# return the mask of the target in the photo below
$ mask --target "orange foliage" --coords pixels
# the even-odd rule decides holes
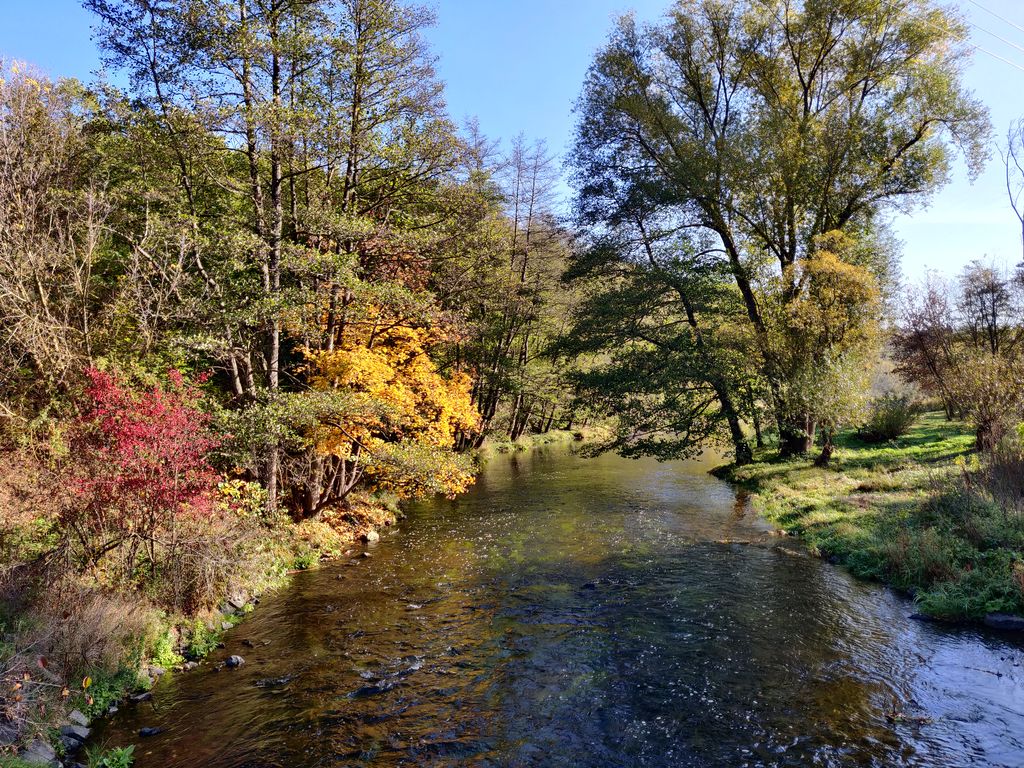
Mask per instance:
[[[426,350],[440,339],[436,330],[405,325],[386,325],[379,311],[371,310],[362,322],[348,326],[333,350],[307,351],[313,388],[346,393],[349,405],[341,417],[324,426],[317,444],[320,453],[347,460],[360,453],[376,485],[409,497],[434,490],[451,495],[465,490],[472,482],[472,473],[466,461],[457,461],[452,452],[456,431],[471,432],[479,428],[480,418],[470,398],[471,381],[467,375],[441,376]]]

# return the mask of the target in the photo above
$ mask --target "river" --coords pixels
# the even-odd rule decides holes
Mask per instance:
[[[997,634],[912,621],[913,604],[876,585],[861,583],[770,532],[728,485],[710,476],[702,462],[631,461],[611,455],[589,460],[555,449],[494,459],[470,492],[455,500],[421,502],[365,556],[299,574],[226,637],[226,647],[194,672],[169,675],[156,686],[152,701],[128,706],[97,730],[97,742],[111,747],[135,742],[137,768],[302,768],[346,766],[1024,766],[1024,645]],[[244,667],[215,671],[229,653],[245,657]],[[138,738],[141,727],[162,728],[157,736]]]

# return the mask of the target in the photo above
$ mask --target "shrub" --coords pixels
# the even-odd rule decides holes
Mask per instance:
[[[100,747],[94,747],[87,752],[87,768],[130,768],[134,762],[134,744],[126,747],[121,747],[104,750]]]
[[[986,487],[992,497],[1000,506],[1004,514],[1020,515],[1024,510],[1024,433],[1024,423],[1002,439],[993,447],[984,464],[983,476]]]
[[[919,410],[910,396],[888,393],[873,400],[869,408],[868,422],[858,431],[864,441],[879,443],[894,440],[907,434],[918,418]]]
[[[201,619],[195,618],[187,629],[187,638],[184,648],[185,656],[190,659],[197,660],[205,657],[217,647],[220,641],[220,633],[215,629],[209,628]]]

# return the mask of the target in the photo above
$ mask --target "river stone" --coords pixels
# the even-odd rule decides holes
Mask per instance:
[[[237,594],[227,596],[224,604],[233,611],[240,611],[244,609],[248,601],[244,595],[235,593]]]
[[[232,655],[225,662],[227,667],[232,668],[236,668],[242,666],[245,662],[244,658],[238,655]]]
[[[30,744],[28,748],[19,754],[20,759],[26,764],[34,766],[58,766],[59,764],[56,758],[56,754],[54,750],[49,744],[44,741],[37,739]]]
[[[68,737],[83,743],[90,735],[90,729],[84,726],[73,724],[61,726],[60,731],[61,736]]]
[[[75,708],[68,716],[69,721],[81,726],[89,726],[89,720],[82,712]]]
[[[139,737],[146,738],[154,736],[162,732],[163,729],[158,727],[145,727],[139,730]]]
[[[1001,630],[1018,631],[1024,631],[1024,617],[1003,613],[988,613],[984,619],[984,624],[988,627]]]
[[[378,542],[380,538],[379,532],[371,529],[364,534],[363,538],[366,542],[371,543]]]

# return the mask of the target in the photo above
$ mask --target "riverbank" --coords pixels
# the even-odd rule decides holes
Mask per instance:
[[[223,634],[246,618],[264,594],[286,585],[290,573],[318,567],[322,563],[352,554],[359,540],[376,540],[379,529],[394,524],[400,513],[397,501],[382,497],[356,496],[346,510],[327,511],[318,519],[295,523],[283,517],[261,528],[260,553],[227,590],[218,606],[192,615],[169,615],[142,597],[110,594],[94,613],[95,627],[73,618],[68,635],[106,636],[104,648],[94,661],[75,665],[70,673],[39,678],[40,658],[34,650],[40,636],[52,635],[51,617],[29,603],[0,616],[0,672],[6,682],[30,674],[21,689],[20,711],[34,714],[0,721],[0,768],[23,768],[30,765],[52,765],[61,758],[85,759],[78,753],[92,721],[114,711],[122,701],[145,695],[159,677],[169,672],[191,669],[223,644]],[[515,441],[490,441],[476,453],[479,464],[499,455],[531,451],[543,447],[598,439],[606,433],[598,426],[574,430],[552,430],[543,434],[525,435]],[[82,585],[81,596],[92,595],[98,585]],[[105,765],[100,756],[88,764]]]
[[[1008,515],[971,481],[977,471],[973,433],[963,424],[946,422],[938,412],[923,415],[905,437],[879,446],[862,442],[852,430],[839,435],[835,457],[830,468],[816,468],[811,459],[780,461],[764,451],[751,466],[722,468],[717,474],[749,491],[756,511],[784,531],[800,537],[813,552],[847,567],[855,576],[883,582],[914,597],[921,614],[945,620],[971,620],[999,624],[998,614],[1024,615],[1024,524],[1018,516]]]
[[[553,429],[543,433],[523,435],[514,441],[505,439],[499,440],[487,440],[476,452],[477,462],[484,464],[496,456],[514,453],[521,453],[555,445],[565,445],[573,443],[591,443],[605,439],[610,435],[610,428],[602,425],[590,425],[576,429]]]
[[[251,613],[262,596],[284,585],[292,572],[314,568],[322,562],[351,554],[360,540],[376,540],[378,530],[395,522],[398,506],[387,499],[357,495],[346,510],[329,511],[317,519],[295,523],[283,515],[271,520],[252,521],[235,543],[242,560],[233,564],[231,575],[215,607],[204,607],[190,613],[168,613],[145,591],[129,593],[104,587],[101,574],[65,574],[44,555],[38,556],[36,568],[11,569],[3,575],[4,598],[0,606],[0,675],[4,684],[0,699],[0,768],[85,764],[99,768],[125,765],[117,753],[86,756],[82,751],[93,721],[116,711],[127,699],[144,699],[158,678],[170,672],[192,669],[215,649],[223,647],[222,636]],[[25,552],[31,551],[28,532],[32,526],[44,532],[43,523],[27,519],[17,539]]]

